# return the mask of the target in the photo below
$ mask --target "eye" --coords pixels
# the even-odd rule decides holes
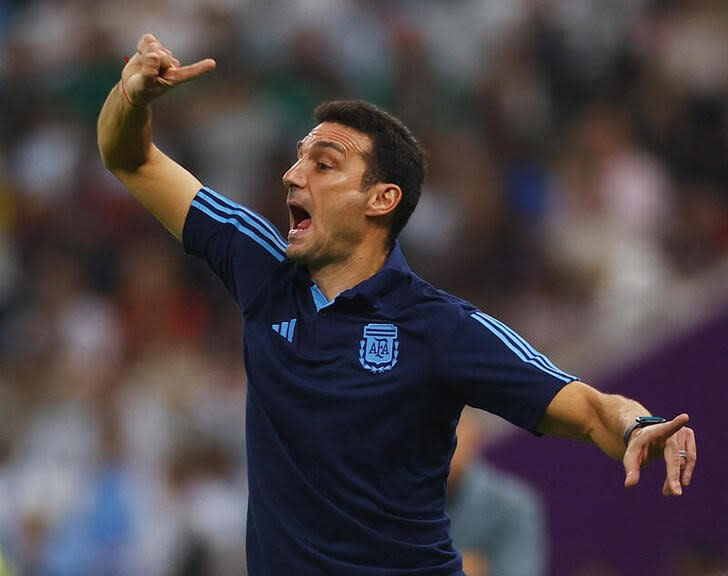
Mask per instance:
[[[318,169],[324,171],[332,169],[332,166],[327,164],[323,162],[317,162],[316,164]]]

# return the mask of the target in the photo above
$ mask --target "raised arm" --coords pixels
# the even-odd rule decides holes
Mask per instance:
[[[625,468],[625,487],[631,487],[638,483],[642,466],[659,457],[664,458],[666,465],[666,477],[663,487],[663,495],[681,495],[683,485],[689,486],[696,460],[696,446],[693,430],[685,426],[689,419],[687,414],[681,414],[672,420],[642,428],[633,428],[626,447],[624,440],[625,433],[637,417],[649,415],[648,411],[639,403],[619,395],[605,394],[581,382],[572,382],[564,387],[552,400],[539,427],[540,433],[578,439],[592,442],[613,458],[622,460]]]
[[[159,150],[152,142],[152,124],[151,101],[178,84],[188,81],[214,69],[216,63],[209,58],[184,67],[152,34],[145,34],[138,43],[137,51],[122,70],[121,78],[109,94],[99,116],[97,129],[98,145],[104,164],[121,182],[177,239],[181,238],[182,230],[189,207],[201,184],[194,176]]]

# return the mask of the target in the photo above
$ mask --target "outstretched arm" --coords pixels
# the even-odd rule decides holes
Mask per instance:
[[[666,465],[666,477],[663,487],[663,495],[681,495],[683,485],[689,486],[696,461],[696,444],[693,430],[685,426],[689,419],[687,414],[682,414],[670,421],[634,430],[630,436],[628,447],[624,443],[624,434],[637,417],[649,415],[648,411],[636,401],[617,395],[602,393],[581,382],[572,382],[564,387],[552,400],[539,427],[539,433],[573,438],[593,442],[607,454],[623,461],[626,475],[625,486],[630,487],[638,483],[642,466],[659,457],[664,458]],[[686,454],[680,455],[683,450]]]
[[[215,69],[215,62],[209,58],[184,67],[152,34],[145,34],[138,43],[137,51],[122,70],[121,79],[109,94],[99,116],[97,131],[99,149],[105,165],[122,183],[176,238],[180,239],[189,206],[201,185],[194,176],[159,150],[152,142],[152,118],[150,102],[173,87]]]

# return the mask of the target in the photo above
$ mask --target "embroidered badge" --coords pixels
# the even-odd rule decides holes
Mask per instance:
[[[381,373],[391,369],[397,364],[399,352],[398,329],[395,324],[379,324],[373,323],[365,326],[363,332],[363,337],[360,342],[359,353],[359,359],[361,366],[374,373]]]

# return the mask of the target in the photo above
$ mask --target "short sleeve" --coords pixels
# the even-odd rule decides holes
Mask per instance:
[[[256,213],[224,197],[204,186],[197,194],[191,204],[183,230],[182,239],[186,252],[204,258],[244,311],[272,272],[285,258],[286,242],[271,223]]]
[[[467,311],[446,343],[447,353],[441,357],[447,365],[442,367],[443,377],[461,396],[464,403],[498,415],[516,425],[534,433],[552,399],[563,386],[577,378],[562,371],[514,331],[498,320],[476,310]]]

